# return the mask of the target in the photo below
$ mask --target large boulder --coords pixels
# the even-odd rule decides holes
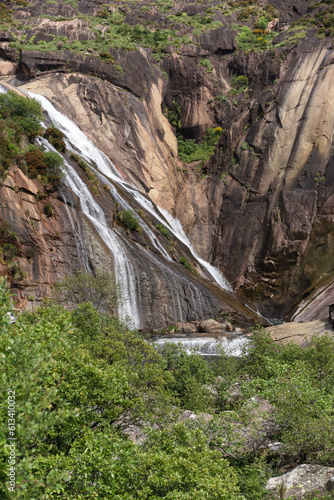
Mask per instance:
[[[292,497],[297,500],[301,500],[307,497],[305,495],[318,493],[323,494],[331,491],[333,483],[332,479],[334,475],[334,468],[325,467],[320,465],[304,464],[295,468],[289,472],[281,476],[272,478],[267,482],[266,489],[272,492],[272,499],[283,499]]]
[[[198,325],[198,330],[199,332],[208,333],[225,333],[226,331],[226,325],[218,322],[212,319],[208,319],[206,320],[200,321]]]
[[[177,331],[183,333],[197,333],[198,331],[196,322],[180,322],[178,323],[177,324]]]

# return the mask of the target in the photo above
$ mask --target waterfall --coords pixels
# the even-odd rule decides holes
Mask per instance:
[[[138,301],[138,286],[136,286],[136,274],[130,257],[127,253],[126,249],[116,231],[108,227],[104,212],[95,200],[86,184],[82,180],[73,167],[64,159],[66,170],[66,183],[77,196],[80,200],[81,210],[94,226],[103,241],[112,252],[114,258],[116,279],[122,290],[122,297],[118,309],[119,316],[131,326],[138,329],[142,326],[139,312]],[[57,152],[44,138],[38,141],[43,144],[49,150]]]
[[[119,203],[120,207],[131,210],[140,223],[142,230],[157,251],[164,258],[156,260],[152,252],[147,252],[149,261],[154,262],[158,269],[162,268],[163,259],[172,262],[169,254],[146,223],[121,195],[118,190],[126,192],[138,205],[151,214],[167,228],[177,238],[188,248],[194,257],[216,282],[221,287],[225,290],[231,290],[230,286],[220,272],[210,264],[199,258],[183,230],[181,223],[170,215],[166,210],[156,207],[150,200],[123,179],[109,158],[95,146],[91,140],[68,118],[58,111],[54,107],[45,97],[31,92],[25,92],[40,102],[52,122],[64,133],[67,145],[69,151],[76,152],[85,159],[102,183],[109,186],[112,197]],[[119,308],[119,314],[122,319],[132,318],[132,326],[137,328],[142,327],[141,315],[139,310],[140,278],[138,267],[132,260],[125,244],[116,230],[108,226],[103,210],[95,200],[90,191],[72,166],[65,160],[67,170],[66,183],[79,198],[82,211],[92,224],[104,242],[111,251],[114,258],[116,279],[122,288],[123,296],[123,301]],[[203,305],[207,305],[203,296],[193,283],[167,267],[165,269],[174,285],[174,290],[169,292],[171,302],[170,306],[175,315],[175,320],[182,320],[187,318],[187,313],[181,303],[179,294],[184,295],[184,289],[190,290],[187,298],[188,310],[196,305],[197,312],[192,311],[193,315],[201,316],[203,310]],[[49,149],[53,147],[46,141],[41,140]]]
[[[232,291],[232,287],[225,278],[220,271],[209,263],[199,257],[195,251],[186,235],[180,222],[177,218],[172,217],[167,210],[159,207],[159,210],[165,218],[168,223],[168,228],[172,231],[175,236],[187,246],[194,257],[208,272],[217,283],[225,290]]]

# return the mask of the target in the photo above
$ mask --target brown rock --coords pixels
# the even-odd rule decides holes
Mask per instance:
[[[226,332],[226,324],[222,323],[220,323],[212,319],[209,319],[201,321],[198,324],[198,330],[199,332],[208,333],[222,333]]]
[[[320,336],[326,334],[326,330],[327,331],[331,332],[331,325],[325,322],[319,320],[315,320],[315,321],[303,323],[296,323],[292,322],[265,328],[267,329],[265,330],[270,333],[271,337],[276,341],[280,343],[285,344],[292,342],[302,346],[306,345],[313,335]]]
[[[177,324],[177,331],[183,333],[197,333],[198,331],[196,322],[180,322],[178,323]]]

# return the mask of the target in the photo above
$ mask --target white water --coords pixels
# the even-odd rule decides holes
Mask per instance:
[[[190,242],[184,231],[182,226],[179,220],[170,215],[168,211],[164,209],[159,207],[159,210],[168,222],[168,226],[175,236],[187,246],[196,260],[204,267],[216,282],[225,290],[232,291],[232,287],[225,278],[220,271],[209,263],[200,258],[195,251]]]
[[[138,305],[138,288],[136,284],[135,272],[134,267],[124,245],[121,240],[116,231],[108,227],[104,212],[95,200],[87,186],[81,179],[73,167],[64,159],[66,170],[66,183],[77,196],[80,200],[81,210],[90,221],[96,229],[101,238],[112,252],[114,258],[116,279],[120,286],[122,291],[122,299],[118,309],[119,316],[134,328],[141,328],[141,323]],[[39,140],[48,149],[55,152],[56,150],[44,139]]]
[[[197,255],[183,230],[181,223],[170,215],[166,210],[156,208],[149,200],[133,187],[126,183],[113,164],[71,120],[55,109],[53,105],[43,96],[28,91],[27,94],[39,101],[48,114],[50,118],[65,135],[67,140],[69,150],[76,151],[92,165],[96,166],[97,170],[93,169],[103,182],[109,186],[115,199],[119,202],[121,206],[132,211],[136,217],[155,248],[168,260],[172,260],[168,253],[147,225],[120,195],[112,182],[116,183],[124,189],[146,210],[156,217],[163,224],[181,241],[188,247],[194,257],[208,272],[217,283],[225,290],[231,290],[230,286],[219,270],[215,268]],[[108,227],[103,210],[96,202],[85,184],[75,170],[66,162],[68,170],[66,182],[79,197],[83,213],[89,218],[103,240],[111,250],[114,255],[116,278],[123,291],[123,303],[118,310],[122,319],[132,318],[134,327],[140,327],[140,313],[138,309],[138,296],[140,289],[134,266],[123,242],[115,230]],[[196,289],[191,291],[191,295],[195,295],[194,299],[201,307],[201,300],[197,300],[201,294]]]
[[[246,337],[240,336],[236,336],[233,338],[228,338],[223,335],[221,335],[214,337],[195,337],[184,335],[172,335],[157,339],[153,342],[154,344],[162,347],[167,343],[178,344],[182,346],[189,355],[194,352],[208,357],[208,355],[215,356],[219,355],[222,350],[227,354],[231,356],[240,356],[247,348],[247,346],[250,341]]]

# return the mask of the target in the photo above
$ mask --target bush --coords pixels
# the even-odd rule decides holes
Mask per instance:
[[[207,73],[211,73],[213,72],[213,68],[210,60],[208,59],[202,59],[199,63],[198,65],[202,67],[205,67]]]
[[[236,91],[236,92],[233,93],[237,93],[248,90],[249,84],[249,80],[247,76],[248,75],[239,75],[241,76],[233,77],[232,80],[232,84],[231,82],[232,89]]]
[[[256,36],[248,26],[243,26],[241,31],[236,38],[238,50],[239,49],[246,51],[259,51],[264,50],[268,47],[268,42],[267,35],[261,36]]]
[[[64,152],[66,151],[66,147],[65,143],[63,139],[64,137],[64,133],[54,126],[47,128],[44,133],[44,138],[48,140],[54,148],[58,150],[60,152]]]
[[[44,207],[43,210],[46,216],[48,217],[52,217],[55,213],[54,208],[53,208],[51,203],[49,202],[47,202]]]
[[[194,271],[193,267],[191,265],[186,258],[182,257],[179,260],[180,264],[185,268],[191,271]]]
[[[23,97],[20,96],[14,92],[10,91],[6,93],[0,94],[0,119],[5,120],[9,120],[15,123],[16,126],[21,134],[26,134],[30,139],[34,139],[41,131],[41,127],[40,123],[43,117],[41,106],[36,100]]]
[[[184,139],[179,133],[178,138],[179,155],[180,159],[186,163],[190,163],[197,160],[207,161],[212,154],[222,132],[221,126],[214,128],[208,128],[205,134],[203,144],[197,144],[194,139]]]
[[[39,178],[44,185],[50,184],[53,191],[54,190],[58,189],[64,176],[64,162],[62,157],[58,154],[51,151],[45,152],[35,147],[31,147],[29,151],[24,154],[24,158],[26,163],[26,168],[25,170],[30,179]]]
[[[117,220],[126,228],[132,231],[140,231],[140,225],[138,219],[136,218],[131,210],[123,209],[122,211],[117,214]]]
[[[64,304],[66,307],[73,308],[84,302],[90,302],[99,312],[113,314],[118,301],[121,299],[121,289],[106,271],[95,271],[95,275],[90,275],[79,272],[73,275],[67,276],[55,285],[54,296],[58,303]]]
[[[163,236],[169,240],[170,238],[170,234],[166,227],[161,224],[157,224],[159,225],[156,225],[156,227],[160,232]]]

